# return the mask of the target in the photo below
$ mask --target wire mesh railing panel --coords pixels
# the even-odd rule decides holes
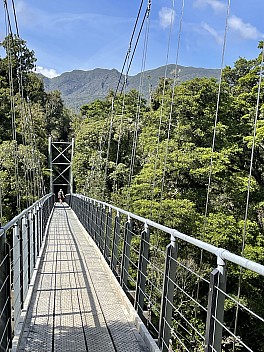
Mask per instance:
[[[33,273],[39,251],[42,244],[46,226],[54,204],[54,196],[50,194],[42,198],[20,214],[0,229],[0,351],[8,351],[11,347],[13,334],[17,328],[20,321],[21,310],[23,309],[25,300]]]
[[[224,249],[216,247],[172,229],[105,203],[79,195],[71,195],[71,206],[94,239],[123,289],[132,303],[135,309],[162,351],[230,352],[245,351],[264,352],[264,311],[263,288],[264,266],[236,255]],[[80,206],[85,203],[90,206]]]

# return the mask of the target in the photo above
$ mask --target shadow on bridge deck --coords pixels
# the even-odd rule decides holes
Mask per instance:
[[[112,351],[150,351],[134,325],[127,309],[119,295],[104,261],[100,256],[92,240],[87,234],[68,205],[56,203],[49,229],[41,261],[36,278],[32,295],[18,344],[13,350],[20,351]]]

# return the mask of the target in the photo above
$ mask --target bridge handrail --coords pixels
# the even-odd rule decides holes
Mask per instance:
[[[255,272],[263,276],[264,276],[264,266],[251,260],[245,258],[235,254],[223,248],[215,246],[195,238],[180,232],[178,230],[162,225],[151,220],[140,216],[130,212],[126,211],[111,204],[78,194],[71,194],[74,196],[88,200],[97,203],[114,210],[136,220],[138,220],[144,223],[148,226],[151,226],[155,228],[165,232],[171,235],[171,241],[174,242],[176,238],[183,240],[202,249],[215,255],[219,258],[223,260],[227,260],[244,268]]]
[[[133,304],[135,309],[157,342],[162,352],[177,350],[193,351],[195,347],[206,352],[221,352],[223,347],[238,346],[247,351],[253,352],[256,340],[260,346],[264,335],[259,332],[264,325],[264,309],[262,305],[262,292],[264,272],[264,266],[251,260],[242,257],[231,252],[224,248],[220,248],[143,217],[137,215],[108,203],[78,194],[70,194],[69,203],[83,225],[95,242],[122,288]],[[248,280],[244,281],[245,276]]]
[[[42,204],[49,198],[54,194],[50,193],[44,196],[40,199],[35,202],[29,207],[25,209],[6,224],[0,227],[0,236],[6,231],[8,230],[15,224],[26,214],[36,207]]]
[[[9,350],[12,346],[12,339],[14,332],[18,330],[21,322],[20,317],[29,291],[30,283],[33,279],[36,265],[40,252],[43,247],[46,229],[54,204],[54,193],[46,195],[16,216],[6,224],[0,228],[0,350]]]

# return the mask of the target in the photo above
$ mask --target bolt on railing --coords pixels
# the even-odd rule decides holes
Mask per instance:
[[[11,348],[12,338],[19,324],[19,321],[32,277],[35,265],[42,245],[46,227],[54,204],[54,195],[50,194],[45,196],[13,219],[7,224],[0,228],[0,351],[7,351]]]
[[[245,277],[250,274],[255,285],[256,300],[263,292],[263,286],[264,266],[236,255],[224,249],[216,247],[172,229],[105,203],[80,195],[75,194],[69,196],[68,201],[87,231],[91,235],[120,284],[162,351],[233,351],[260,351],[264,344],[264,306],[254,307],[248,302],[253,292],[249,291],[250,286],[241,289],[241,296],[237,297],[238,280],[236,274],[242,268]],[[236,314],[238,318],[236,329],[235,325]],[[204,259],[200,262],[201,252]],[[227,265],[229,269],[229,277],[227,273]]]

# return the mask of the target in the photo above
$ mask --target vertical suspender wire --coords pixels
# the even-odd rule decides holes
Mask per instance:
[[[224,60],[226,45],[228,26],[228,22],[230,11],[230,1],[232,0],[228,0],[228,4],[226,18],[225,29],[223,47],[222,51],[221,66],[219,81],[218,87],[217,104],[216,109],[214,126],[212,144],[211,150],[210,165],[207,190],[206,199],[205,211],[204,215],[203,234],[204,234],[206,226],[208,212],[209,200],[210,193],[211,189],[212,175],[213,161],[213,157],[215,149],[216,134],[218,118],[220,102],[221,91],[222,81],[222,76],[224,65]]]
[[[230,8],[231,0],[228,0],[228,4],[227,8],[225,26],[224,38],[223,43],[221,59],[221,65],[219,81],[218,87],[217,100],[215,116],[213,135],[212,142],[210,162],[208,179],[208,183],[206,196],[206,200],[203,225],[203,231],[202,233],[204,237],[207,221],[209,202],[209,198],[211,190],[212,177],[213,163],[213,157],[215,150],[216,134],[218,119],[221,92],[222,82],[222,77],[224,65],[224,61],[226,46],[228,27],[228,21],[230,13]],[[199,299],[200,283],[200,277],[197,282],[196,299],[197,303]],[[200,271],[202,266],[203,260],[203,249],[201,249],[200,256],[199,269]],[[195,309],[195,319],[197,314],[197,309]],[[203,241],[203,236],[202,239]]]
[[[125,84],[123,92],[122,107],[120,122],[120,128],[119,132],[117,149],[116,156],[115,166],[116,170],[114,180],[113,187],[113,191],[116,192],[118,191],[117,172],[117,165],[118,167],[120,149],[122,136],[123,132],[123,124],[125,105],[125,101],[127,82],[127,74],[125,77]]]
[[[151,0],[148,1],[148,5],[144,18],[144,22],[146,18],[147,19],[146,26],[144,42],[142,62],[139,88],[138,99],[136,118],[135,125],[133,140],[132,153],[131,151],[130,169],[128,183],[127,206],[128,210],[130,206],[130,197],[131,199],[130,190],[130,186],[131,184],[134,171],[135,162],[138,136],[138,127],[140,120],[141,107],[142,95],[142,91],[143,81],[145,69],[147,55],[148,41],[149,36],[150,18]],[[133,58],[134,54],[134,52],[132,56]],[[130,63],[129,68],[131,64],[132,63]],[[144,23],[143,21],[142,24]]]
[[[160,114],[159,125],[157,140],[157,146],[155,152],[155,158],[153,172],[152,186],[151,195],[151,200],[149,216],[151,220],[152,217],[153,206],[154,196],[154,191],[156,183],[157,171],[157,165],[159,153],[160,138],[161,132],[161,128],[163,117],[163,113],[165,94],[166,82],[167,76],[168,64],[170,49],[171,37],[174,20],[174,10],[175,4],[174,0],[172,0],[172,8],[170,22],[170,26],[168,42],[166,58],[166,61],[164,75],[164,79],[162,93],[162,97]]]
[[[33,181],[34,189],[33,198],[35,197],[40,198],[40,190],[41,184],[40,177],[41,171],[39,159],[37,155],[37,146],[36,139],[35,126],[31,107],[31,103],[29,99],[28,100],[28,108],[30,120],[30,144],[32,149],[33,175]]]
[[[178,37],[176,53],[175,67],[175,71],[174,76],[172,88],[171,100],[169,116],[167,135],[167,139],[165,149],[165,156],[163,165],[163,169],[161,185],[160,196],[160,203],[158,215],[158,220],[156,221],[160,222],[160,219],[162,210],[163,202],[163,198],[165,182],[165,178],[167,169],[167,165],[169,146],[170,137],[172,122],[172,118],[173,108],[175,97],[175,93],[177,77],[178,66],[180,47],[182,30],[182,26],[184,13],[185,2],[182,0],[181,9],[181,14],[179,24]],[[159,247],[159,238],[157,235],[157,247]]]
[[[110,124],[108,136],[108,140],[107,151],[105,168],[104,177],[103,191],[102,195],[102,199],[104,199],[106,189],[107,175],[109,159],[110,150],[111,142],[112,131],[113,127],[114,113],[114,96],[112,99],[111,111]]]
[[[107,154],[104,175],[104,182],[102,195],[103,199],[105,194],[106,189],[107,175],[109,161],[109,157],[111,141],[112,130],[113,126],[114,112],[114,103],[120,83],[122,78],[125,65],[130,56],[131,48],[136,29],[140,15],[142,8],[144,0],[141,0],[140,8],[139,9],[132,33],[132,35],[130,41],[128,50],[123,64],[122,71],[120,74],[119,80],[112,101],[112,105],[110,115],[110,124],[108,136]],[[133,60],[133,58],[140,34],[139,33],[138,37],[133,53],[132,58]],[[141,29],[146,16],[147,9],[141,26]],[[123,90],[125,83],[125,81],[121,89]],[[129,71],[130,66],[128,64],[128,69]],[[128,71],[127,71],[126,76],[128,75]],[[131,66],[131,62],[130,60],[130,64]]]
[[[154,192],[156,184],[157,172],[157,166],[159,154],[160,141],[162,121],[163,121],[163,112],[165,96],[166,81],[167,79],[168,63],[170,50],[171,38],[174,21],[174,14],[175,4],[174,0],[172,0],[172,5],[170,22],[168,42],[167,48],[166,59],[164,74],[164,79],[162,91],[162,98],[160,112],[159,124],[157,140],[157,145],[155,151],[155,158],[153,170],[153,177],[151,183],[152,187],[151,192],[151,201],[150,205],[149,218],[152,219],[153,213]],[[154,236],[155,243],[152,249],[153,251],[153,258],[157,258],[158,254],[157,249],[159,246],[159,236]],[[153,284],[150,285],[149,304],[151,305],[152,298],[153,294]],[[154,270],[152,270],[151,275],[151,280],[154,281]],[[151,105],[151,100],[150,103]]]
[[[120,75],[119,79],[115,92],[114,96],[116,96],[123,74],[126,63],[127,61],[128,63],[131,51],[133,40],[136,30],[140,15],[144,1],[145,0],[141,0],[140,8],[139,9],[135,23],[133,29],[132,34],[130,40],[129,46],[127,52],[123,65]],[[128,73],[125,74],[126,78]]]
[[[20,108],[21,114],[21,118],[24,118],[26,115],[25,121],[26,122],[22,123],[22,127],[23,131],[22,136],[23,145],[27,146],[26,145],[27,125],[27,119],[25,103],[24,99],[23,78],[21,68],[21,56],[22,50],[20,44],[20,51],[18,54],[17,60],[19,64],[17,72],[18,83],[19,87],[19,91],[21,99]],[[30,180],[30,176],[28,173],[28,164],[27,166],[28,161],[26,155],[23,156],[25,171],[24,169],[25,175],[26,187],[25,192],[27,204],[28,207],[30,204],[30,199],[29,191],[32,186],[32,182]],[[13,0],[12,1],[13,14],[16,28],[16,34],[18,39],[20,39],[17,19],[14,2]],[[7,14],[9,22],[10,30],[12,34],[10,17],[7,5],[7,2],[6,4]],[[13,41],[13,36],[12,39]]]
[[[126,76],[128,76],[129,71],[131,67],[134,57],[139,41],[144,25],[145,22],[148,17],[149,19],[149,15],[151,6],[151,0],[148,0],[148,5],[143,17],[139,31],[137,37],[132,54],[128,63],[127,67]],[[122,93],[125,85],[125,81],[124,80],[122,87],[120,91],[120,93]]]
[[[10,44],[10,40],[12,40],[12,31],[10,18],[8,10],[7,2],[8,1],[4,0],[5,20],[6,30],[6,34],[8,38],[7,45],[8,70],[9,83],[10,97],[10,110],[12,125],[12,137],[14,145],[13,153],[15,168],[15,173],[16,195],[16,205],[17,213],[21,213],[21,192],[19,184],[18,167],[18,149],[16,137],[16,119],[15,106],[14,89],[13,82],[12,61]]]
[[[28,106],[29,110],[29,144],[32,148],[32,158],[31,163],[28,159],[27,155],[24,157],[26,167],[29,162],[31,164],[29,168],[29,174],[27,175],[27,170],[25,175],[29,177],[28,178],[28,185],[31,186],[31,194],[33,198],[30,203],[29,201],[30,196],[27,197],[28,201],[28,206],[31,204],[34,199],[34,198],[37,194],[36,180],[35,169],[35,165],[31,165],[37,163],[35,159],[35,151],[36,147],[31,144],[35,142],[33,142],[32,131],[33,125],[32,127],[33,121],[30,106],[31,105]],[[22,51],[20,45],[20,49],[18,61],[19,61],[20,65],[18,72],[18,76],[19,88],[22,101],[21,103],[22,107],[22,116],[24,111],[24,116],[26,116],[26,121],[27,119],[27,110],[24,98],[23,75],[22,76],[21,63],[21,57]],[[18,39],[20,39],[18,24],[15,7],[14,0],[12,0],[12,6],[14,19],[15,23],[16,31]],[[24,131],[27,127],[23,123]],[[25,139],[24,143],[25,147],[27,145],[26,141]],[[26,133],[23,133],[24,136],[26,136]],[[32,173],[31,174],[30,168],[32,169]],[[30,178],[34,178],[31,181]]]
[[[125,59],[123,65],[120,75],[118,83],[115,91],[114,98],[115,99],[117,94],[120,83],[122,78],[126,63],[127,63],[127,68],[123,84],[120,95],[123,93],[122,109],[120,123],[120,131],[119,135],[118,142],[116,157],[116,162],[115,164],[117,169],[117,167],[119,159],[119,155],[122,136],[123,119],[124,115],[125,101],[126,90],[129,70],[131,64],[130,57],[132,46],[133,41],[140,15],[144,1],[145,0],[142,0],[140,6],[135,23],[133,29],[129,45]],[[117,176],[115,173],[113,188],[114,191],[117,191]],[[136,44],[134,48],[132,58],[133,58],[141,31],[140,29]],[[144,15],[143,23],[144,23],[146,12],[145,13],[145,17]],[[130,65],[129,64],[130,61]]]
[[[175,92],[177,76],[178,66],[179,55],[181,38],[182,29],[182,25],[184,12],[184,4],[185,6],[184,0],[182,0],[181,14],[179,26],[178,39],[176,54],[175,71],[172,90],[171,102],[170,109],[168,126],[167,135],[167,140],[165,150],[165,154],[162,179],[160,198],[160,205],[159,209],[158,222],[160,222],[161,213],[162,209],[163,201],[163,197],[165,181],[165,177],[167,169],[167,163],[169,146],[170,136],[172,121],[172,117],[173,107],[175,96]]]
[[[257,100],[256,105],[254,122],[253,131],[253,137],[251,151],[250,166],[249,171],[248,182],[246,202],[246,207],[245,211],[243,228],[242,237],[242,241],[241,256],[244,257],[244,252],[246,241],[247,224],[249,205],[251,185],[254,156],[255,147],[256,141],[256,134],[259,111],[260,97],[262,79],[264,59],[264,46],[263,44],[261,56],[260,72],[258,86]],[[239,303],[241,293],[242,273],[242,266],[240,268],[237,297],[236,313],[235,318],[234,335],[236,335],[238,321]],[[233,352],[235,352],[236,347],[235,346],[235,336],[233,342]]]

